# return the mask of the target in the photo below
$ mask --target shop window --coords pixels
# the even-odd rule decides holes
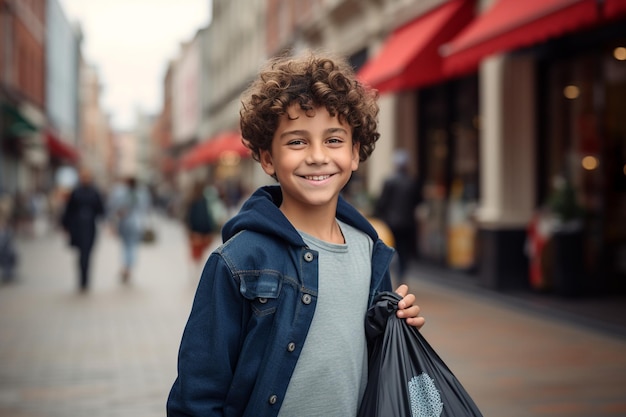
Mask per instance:
[[[543,115],[541,136],[542,178],[540,204],[546,206],[555,191],[555,184],[566,182],[574,188],[576,195],[576,202],[582,209],[585,240],[585,266],[589,276],[594,278],[587,286],[589,290],[626,289],[626,196],[626,119],[624,111],[626,107],[626,33],[618,34],[611,32],[610,37],[602,38],[587,47],[572,51],[567,55],[545,60],[542,64],[545,69],[540,96],[546,99]]]
[[[476,259],[476,228],[474,216],[479,196],[479,160],[478,131],[479,127],[478,104],[478,80],[476,76],[472,76],[420,91],[419,97],[420,155],[420,177],[422,184],[422,204],[419,211],[419,250],[422,257],[445,264],[453,268],[465,270],[473,269]]]

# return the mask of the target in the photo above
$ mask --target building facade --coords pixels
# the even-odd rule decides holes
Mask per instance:
[[[115,172],[117,155],[114,140],[114,133],[110,124],[110,116],[103,108],[101,104],[102,96],[102,82],[97,69],[94,65],[81,59],[80,74],[80,96],[79,100],[80,114],[80,136],[78,145],[81,156],[81,163],[89,167],[94,173],[94,177],[100,186],[107,187],[115,180]]]
[[[0,5],[0,99],[2,110],[0,123],[2,147],[0,158],[0,185],[3,190],[12,193],[40,188],[44,170],[47,163],[47,154],[40,130],[45,124],[45,24],[46,2],[42,0],[23,2],[12,0],[1,0]]]
[[[72,25],[66,17],[60,5],[58,0],[46,0],[45,62],[45,105],[47,121],[46,125],[41,131],[49,151],[48,165],[47,169],[52,175],[48,176],[48,183],[43,187],[49,189],[55,186],[53,179],[57,171],[63,167],[77,164],[79,160],[78,143],[80,136],[79,82],[80,60],[80,52],[82,37],[80,27]]]
[[[109,155],[106,150],[110,144],[110,130],[107,117],[94,116],[94,109],[101,113],[98,80],[94,91],[90,89],[98,74],[82,60],[81,49],[82,36],[80,27],[68,20],[58,0],[34,0],[30,1],[2,0],[0,4],[0,121],[0,192],[23,194],[49,192],[60,186],[69,187],[68,178],[73,178],[78,164],[93,164],[100,180],[106,181]]]
[[[523,288],[567,294],[607,293],[624,290],[624,225],[623,194],[619,186],[623,179],[623,127],[618,119],[623,87],[624,3],[589,1],[534,3],[518,8],[513,0],[477,1],[470,16],[463,16],[469,2],[449,0],[415,19],[415,26],[396,27],[381,48],[383,60],[369,62],[362,75],[383,93],[400,99],[403,95],[415,104],[415,136],[417,173],[423,185],[418,227],[420,260],[464,271],[485,286],[498,289]],[[434,46],[439,55],[440,77],[419,81],[430,69],[423,53],[414,64],[394,49],[394,42],[411,33],[418,48],[432,17],[447,18],[449,28],[462,22],[452,36],[434,37]],[[576,212],[577,218],[559,223],[559,217]],[[543,236],[537,237],[534,226],[541,221]],[[546,231],[546,211],[551,221],[550,231]],[[394,58],[403,65],[393,66]],[[561,193],[571,189],[566,198]]]
[[[267,57],[265,47],[265,3],[261,1],[227,1],[213,0],[212,21],[208,26],[199,30],[194,42],[197,46],[197,63],[198,121],[192,147],[187,147],[177,154],[178,165],[176,187],[184,194],[194,181],[209,181],[226,188],[240,188],[251,189],[268,182],[265,175],[256,163],[252,162],[241,146],[238,119],[241,94]],[[176,108],[183,90],[176,87],[175,75],[171,90],[174,132],[176,132]],[[218,145],[218,138],[221,146],[226,142],[227,147],[220,151],[224,157],[213,158],[209,147]],[[183,60],[178,59],[173,63],[174,69],[184,65]],[[211,161],[199,164],[208,154]],[[224,142],[219,138],[232,138]],[[191,160],[197,161],[192,164],[186,164]]]

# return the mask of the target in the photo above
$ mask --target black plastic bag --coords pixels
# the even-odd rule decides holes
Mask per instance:
[[[373,344],[369,346],[369,373],[367,387],[357,417],[474,417],[482,415],[472,399],[447,366],[415,327],[410,326],[396,316],[397,305],[401,298],[397,293],[385,292],[378,295],[372,307],[368,310],[366,320],[366,334]]]

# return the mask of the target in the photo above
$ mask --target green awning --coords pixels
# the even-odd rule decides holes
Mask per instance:
[[[38,130],[37,126],[35,125],[23,115],[17,107],[8,103],[0,103],[0,112],[5,130],[10,135],[19,137],[31,133],[37,132]]]

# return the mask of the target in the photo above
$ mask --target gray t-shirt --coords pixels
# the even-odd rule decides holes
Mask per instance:
[[[317,305],[311,326],[279,413],[279,417],[305,416],[310,417],[355,417],[367,382],[367,350],[364,327],[371,276],[371,261],[373,242],[366,234],[344,223],[337,221],[345,238],[345,244],[333,244],[300,232],[306,244],[311,248],[319,252],[319,291]]]

